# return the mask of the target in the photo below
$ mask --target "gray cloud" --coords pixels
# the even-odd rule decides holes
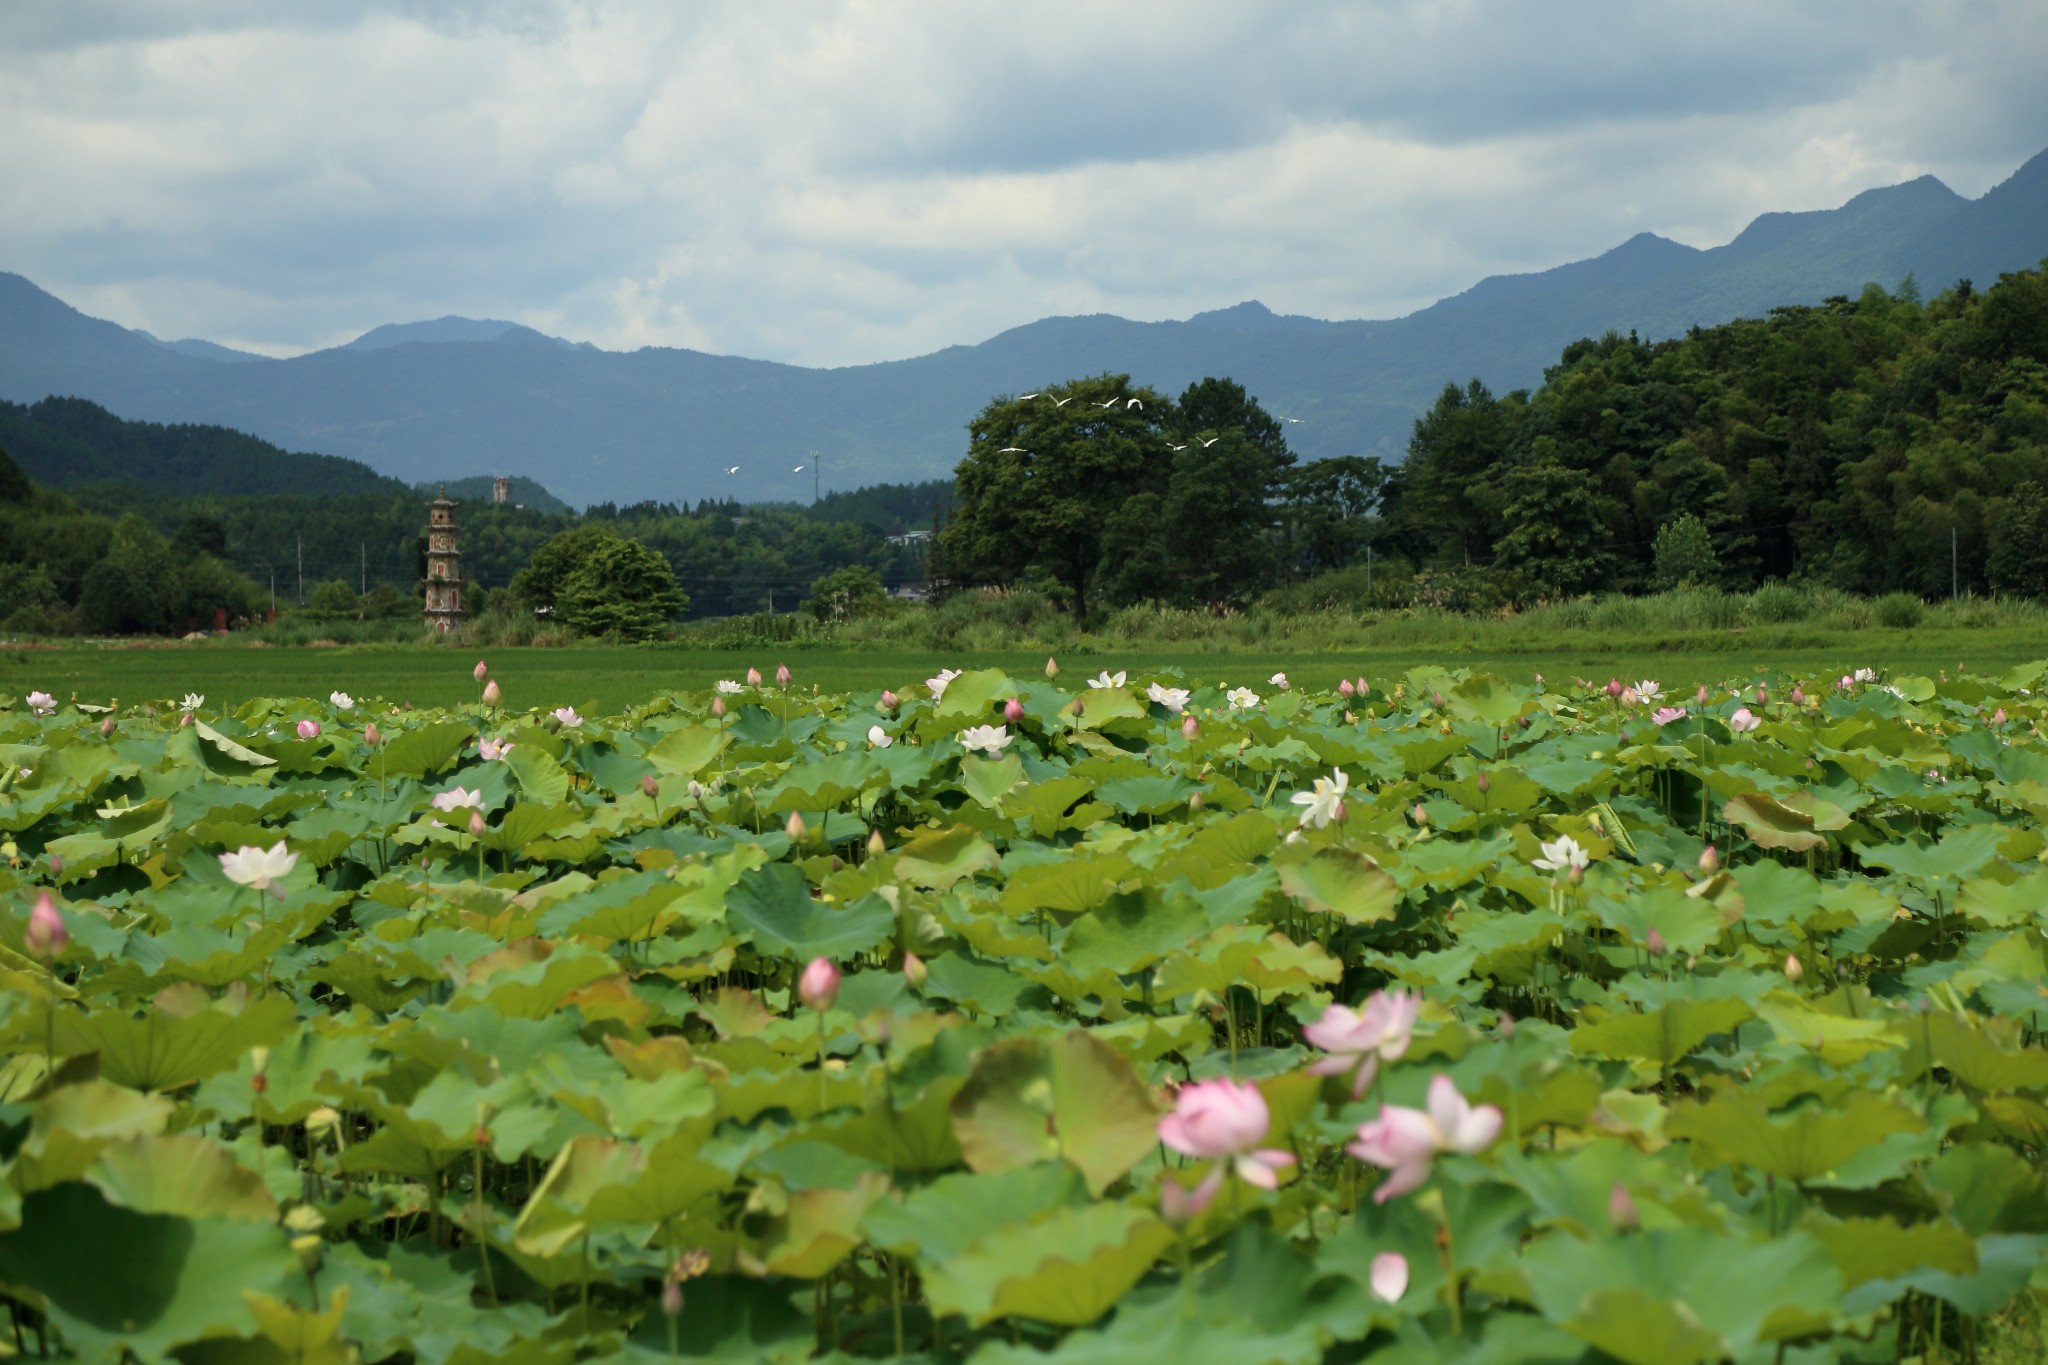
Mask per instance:
[[[826,365],[889,358],[975,340],[1052,311],[1175,317],[1249,297],[1320,317],[1394,316],[1497,272],[1544,268],[1652,229],[1702,246],[1724,241],[1759,211],[1833,206],[1861,190],[1928,172],[1975,196],[2048,141],[2048,12],[2032,1],[1572,5],[1135,0],[1129,4],[663,3],[658,0],[355,0],[282,9],[252,0],[78,0],[0,10],[0,268],[23,272],[84,308],[168,336],[196,335],[281,352],[334,343],[380,322],[456,313],[508,317],[612,347],[662,343]]]

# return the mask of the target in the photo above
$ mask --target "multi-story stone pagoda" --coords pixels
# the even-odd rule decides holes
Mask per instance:
[[[464,616],[461,601],[460,551],[457,547],[457,527],[452,517],[456,502],[447,498],[444,487],[430,504],[427,536],[424,621],[442,633],[453,632]]]

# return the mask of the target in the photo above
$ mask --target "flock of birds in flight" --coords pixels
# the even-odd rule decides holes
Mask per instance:
[[[1142,410],[1143,404],[1137,397],[1123,400],[1127,411],[1133,409]],[[1105,409],[1113,408],[1119,400],[1113,397],[1105,402],[1090,405]],[[1027,448],[1005,447],[997,453],[1031,453]],[[1027,401],[1042,396],[1038,391],[1020,395],[1016,401]],[[1072,395],[1055,400],[1055,408],[1062,407],[1073,400]],[[1292,417],[1280,417],[1281,422],[1300,425],[1304,419]],[[1205,449],[1217,443],[1222,437],[1218,436],[1200,442]],[[735,465],[723,468],[726,475],[735,475],[742,466]],[[1171,450],[1176,452],[1187,449],[1188,444],[1172,445]],[[800,473],[808,466],[801,464],[792,468],[791,473]]]

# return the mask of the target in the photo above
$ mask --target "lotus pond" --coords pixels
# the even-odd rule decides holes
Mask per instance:
[[[0,695],[0,1299],[0,1355],[226,1363],[912,1359],[983,1362],[1686,1362],[1964,1359],[1998,1347],[2047,1286],[2047,767],[2038,663],[2002,675],[1760,677],[1667,697],[1653,682],[1534,685],[1431,667],[1322,692],[1155,675],[1070,681],[982,670],[851,695],[713,679],[611,716],[262,698],[223,714],[197,697],[119,709]]]

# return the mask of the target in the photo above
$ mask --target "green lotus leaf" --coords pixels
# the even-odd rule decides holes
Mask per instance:
[[[1946,834],[1936,843],[1925,845],[1903,843],[1861,849],[1858,854],[1864,862],[1888,868],[1901,875],[1923,881],[1956,881],[1977,876],[1999,858],[2001,845],[2011,831],[1998,824],[1972,826]]]
[[[1970,1275],[1978,1270],[1977,1242],[1967,1232],[1949,1221],[1928,1221],[1903,1225],[1887,1217],[1865,1217],[1832,1222],[1815,1222],[1808,1227],[1834,1259],[1846,1285],[1852,1287],[1877,1279],[1892,1279],[1925,1267],[1954,1275]]]
[[[955,825],[948,829],[919,835],[896,850],[889,868],[894,876],[913,885],[943,890],[960,881],[996,867],[1000,860],[994,848],[966,825]]]
[[[1920,1132],[1925,1121],[1881,1094],[1855,1090],[1835,1105],[1805,1104],[1788,1116],[1773,1116],[1757,1097],[1731,1089],[1719,1092],[1708,1102],[1674,1106],[1664,1126],[1668,1136],[1693,1140],[1695,1165],[1738,1163],[1782,1179],[1801,1181],[1828,1175],[1858,1153],[1892,1134]]]
[[[33,1113],[28,1136],[18,1151],[13,1172],[14,1183],[23,1193],[80,1177],[99,1153],[111,1143],[160,1134],[169,1122],[174,1106],[163,1098],[93,1079],[57,1088],[38,1102]]]
[[[1063,829],[1088,827],[1110,813],[1107,806],[1084,801],[1094,790],[1096,784],[1085,778],[1067,775],[1018,787],[1014,784],[1003,789],[1000,808],[1003,814],[1012,818],[1030,820],[1034,837],[1049,838]],[[963,778],[968,770],[963,761]]]
[[[1087,1207],[1090,1197],[1079,1171],[1063,1161],[1033,1163],[993,1173],[948,1175],[902,1198],[883,1200],[867,1208],[861,1227],[873,1245],[916,1256],[923,1265],[941,1265],[962,1256],[975,1242],[1005,1227],[1028,1223],[1056,1209]]]
[[[862,1175],[850,1189],[808,1189],[788,1195],[786,1211],[770,1223],[757,1249],[742,1252],[741,1265],[755,1274],[789,1276],[800,1279],[818,1279],[832,1272],[863,1240],[859,1229],[865,1212],[887,1193],[890,1183],[886,1173],[873,1172]]]
[[[791,810],[814,811],[832,810],[855,800],[868,788],[881,784],[885,779],[884,771],[875,760],[863,752],[848,752],[792,766],[780,781],[756,793],[756,800],[765,811],[779,813]]]
[[[1390,920],[1395,916],[1402,894],[1396,881],[1365,855],[1342,848],[1323,848],[1305,860],[1280,863],[1278,873],[1281,889],[1314,911],[1329,914],[1351,924],[1367,924]]]
[[[428,722],[390,737],[385,743],[364,758],[363,775],[371,779],[407,777],[424,780],[455,765],[463,749],[476,735],[475,727],[465,722],[449,720]]]
[[[978,1240],[958,1257],[926,1269],[926,1293],[937,1311],[960,1314],[977,1326],[1010,1315],[1071,1327],[1094,1322],[1110,1309],[1174,1240],[1166,1224],[1140,1209],[1125,1204],[1103,1203],[1084,1208],[1059,1208],[1034,1223],[1000,1229]]]
[[[1764,848],[1801,852],[1826,846],[1826,837],[1817,832],[1815,816],[1787,807],[1765,793],[1749,793],[1731,799],[1724,804],[1721,813],[1723,819],[1742,828],[1752,841]]]
[[[1000,900],[1005,913],[1020,919],[1042,909],[1065,915],[1081,915],[1111,902],[1126,881],[1136,878],[1139,869],[1126,856],[1113,853],[1074,856],[1013,870]]]
[[[1573,1030],[1569,1038],[1572,1052],[1584,1055],[1653,1062],[1666,1070],[1714,1035],[1729,1033],[1755,1013],[1747,1003],[1733,999],[1700,1000],[1680,997],[1642,1014],[1619,1012]]]
[[[1925,1070],[1930,1046],[1934,1063],[1948,1071],[1951,1077],[1980,1094],[2000,1094],[2014,1091],[2048,1089],[2048,1050],[2022,1044],[2019,1021],[2011,1019],[1981,1022],[1939,1010],[1922,1016],[1888,1021],[1897,1039],[1910,1049],[1910,1064],[1915,1071]]]
[[[283,1298],[305,1281],[278,1225],[239,1219],[189,1218],[139,1212],[112,1205],[91,1185],[72,1183],[28,1195],[22,1202],[22,1226],[0,1236],[0,1281],[22,1286],[46,1297],[49,1317],[69,1347],[83,1359],[116,1360],[128,1351],[146,1361],[161,1361],[173,1348],[215,1336],[248,1336],[259,1330],[243,1293],[248,1290]]]
[[[998,1043],[980,1054],[971,1076],[952,1101],[953,1124],[965,1161],[976,1172],[999,1172],[1062,1157],[1078,1168],[1098,1196],[1156,1146],[1157,1108],[1148,1089],[1125,1058],[1084,1032],[1071,1032],[1050,1041],[1022,1037]]]
[[[543,808],[559,806],[567,800],[570,787],[569,773],[557,760],[543,749],[533,744],[515,744],[500,760],[516,781],[524,801]]]
[[[1208,930],[1207,919],[1197,904],[1187,900],[1168,900],[1142,890],[1113,895],[1076,921],[1059,947],[1059,961],[1083,975],[1101,972],[1125,975],[1154,965]]]
[[[1468,678],[1454,686],[1448,695],[1450,713],[1462,720],[1474,721],[1497,729],[1511,724],[1529,705],[1529,698],[1503,678],[1492,674],[1480,674]]]
[[[840,961],[889,941],[897,929],[895,910],[878,896],[865,897],[849,906],[835,907],[813,898],[801,871],[786,863],[773,863],[742,876],[726,896],[726,915],[732,931],[750,941],[762,953],[804,961],[820,956]]]
[[[139,1015],[115,1009],[82,1016],[58,1014],[57,1049],[66,1054],[97,1052],[100,1076],[116,1084],[147,1092],[174,1089],[232,1067],[254,1046],[275,1046],[296,1023],[296,1011],[289,997],[269,994],[252,1000],[211,1002],[188,987],[174,987]]]
[[[113,1204],[136,1212],[196,1219],[221,1218],[275,1222],[278,1206],[256,1172],[240,1167],[225,1148],[194,1133],[132,1137],[106,1145],[85,1177]]]

